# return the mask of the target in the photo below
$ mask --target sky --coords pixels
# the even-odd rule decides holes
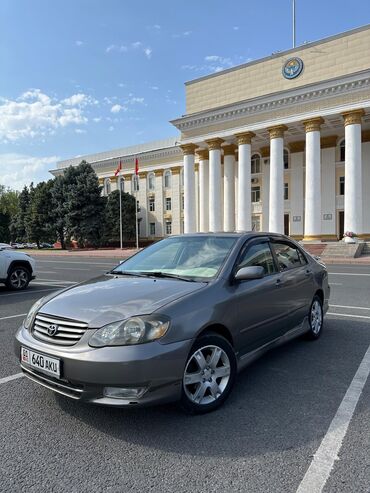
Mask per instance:
[[[15,189],[50,178],[49,170],[56,167],[56,161],[73,157],[175,136],[178,131],[168,121],[185,113],[185,81],[292,48],[292,0],[186,0],[0,0],[0,183]],[[296,0],[297,46],[370,23],[370,0],[300,0]]]

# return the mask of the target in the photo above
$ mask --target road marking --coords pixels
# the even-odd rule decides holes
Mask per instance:
[[[90,269],[88,268],[77,268],[73,267],[69,268],[65,267],[59,267],[55,266],[55,269],[60,270],[65,270],[82,271],[90,271]],[[49,271],[42,271],[42,273],[46,273]],[[55,272],[54,272],[52,273],[57,273]],[[41,270],[40,271],[41,273]]]
[[[57,272],[55,271],[46,271],[39,269],[37,269],[38,274],[39,273],[46,274],[57,274]],[[76,269],[71,268],[72,271],[72,269],[74,270]]]
[[[6,383],[13,380],[23,377],[25,375],[22,373],[18,373],[7,377],[1,378],[0,379],[0,385],[4,383]]]
[[[94,265],[113,266],[118,265],[120,261],[121,260],[117,259],[117,262],[105,263],[94,262],[90,262],[86,261],[87,262],[80,261],[71,261],[51,260],[38,260],[37,258],[36,263],[43,263],[41,262],[48,263],[54,263],[73,264],[78,264],[80,265],[86,263],[86,265]]]
[[[355,306],[337,305],[332,304],[328,305],[331,307],[342,308],[351,309],[366,310],[370,311],[370,307],[363,307]]]
[[[354,276],[370,276],[370,273],[357,273],[339,272],[329,272],[329,276],[334,275]]]
[[[0,320],[3,320],[15,318],[25,316],[27,315],[27,313],[23,313],[23,314],[8,316],[0,318]]]
[[[370,346],[369,346],[347,391],[329,427],[327,432],[314,456],[314,457],[305,475],[297,490],[297,493],[321,493],[330,475],[341,448],[344,438],[358,402],[369,375],[370,371]]]
[[[66,284],[76,284],[76,281],[71,281],[56,279],[51,279],[37,278],[37,280],[32,283],[37,285],[38,281],[55,282]]]
[[[343,317],[353,318],[366,319],[370,319],[370,316],[366,316],[358,315],[347,314],[332,312],[327,312],[327,315]]]
[[[340,283],[336,283],[330,282],[330,286],[335,285],[341,286],[344,284]]]

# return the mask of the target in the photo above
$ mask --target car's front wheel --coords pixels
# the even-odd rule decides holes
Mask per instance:
[[[315,295],[311,304],[308,318],[310,330],[308,331],[307,335],[310,340],[315,340],[319,338],[322,332],[323,327],[323,323],[324,317],[322,300],[319,296]]]
[[[28,285],[31,279],[31,275],[29,271],[26,267],[22,266],[15,266],[10,269],[6,283],[6,285],[9,289],[16,290],[21,290],[27,288]]]
[[[186,363],[183,378],[181,404],[186,411],[192,414],[197,414],[206,413],[215,410],[223,404],[229,395],[235,382],[237,367],[236,357],[232,345],[223,337],[214,333],[208,333],[198,338],[193,346]]]

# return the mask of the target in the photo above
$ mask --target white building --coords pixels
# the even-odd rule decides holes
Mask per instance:
[[[335,36],[213,74],[186,83],[186,114],[171,122],[180,132],[179,138],[82,157],[93,165],[107,193],[118,186],[114,173],[121,157],[123,166],[124,190],[135,194],[140,203],[140,237],[150,239],[181,232],[206,231],[259,230],[284,232],[298,239],[315,240],[339,240],[345,231],[351,231],[370,240],[370,25]],[[135,156],[139,158],[139,190],[134,190],[133,176]],[[82,158],[59,162],[55,175],[67,166],[78,164]]]

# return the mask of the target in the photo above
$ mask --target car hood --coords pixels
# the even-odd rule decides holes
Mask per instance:
[[[100,327],[106,324],[138,315],[150,314],[169,303],[206,286],[206,283],[196,282],[190,282],[173,279],[159,279],[139,277],[118,277],[110,275],[104,275],[65,290],[46,302],[40,309],[40,313],[87,322],[91,328]]]

